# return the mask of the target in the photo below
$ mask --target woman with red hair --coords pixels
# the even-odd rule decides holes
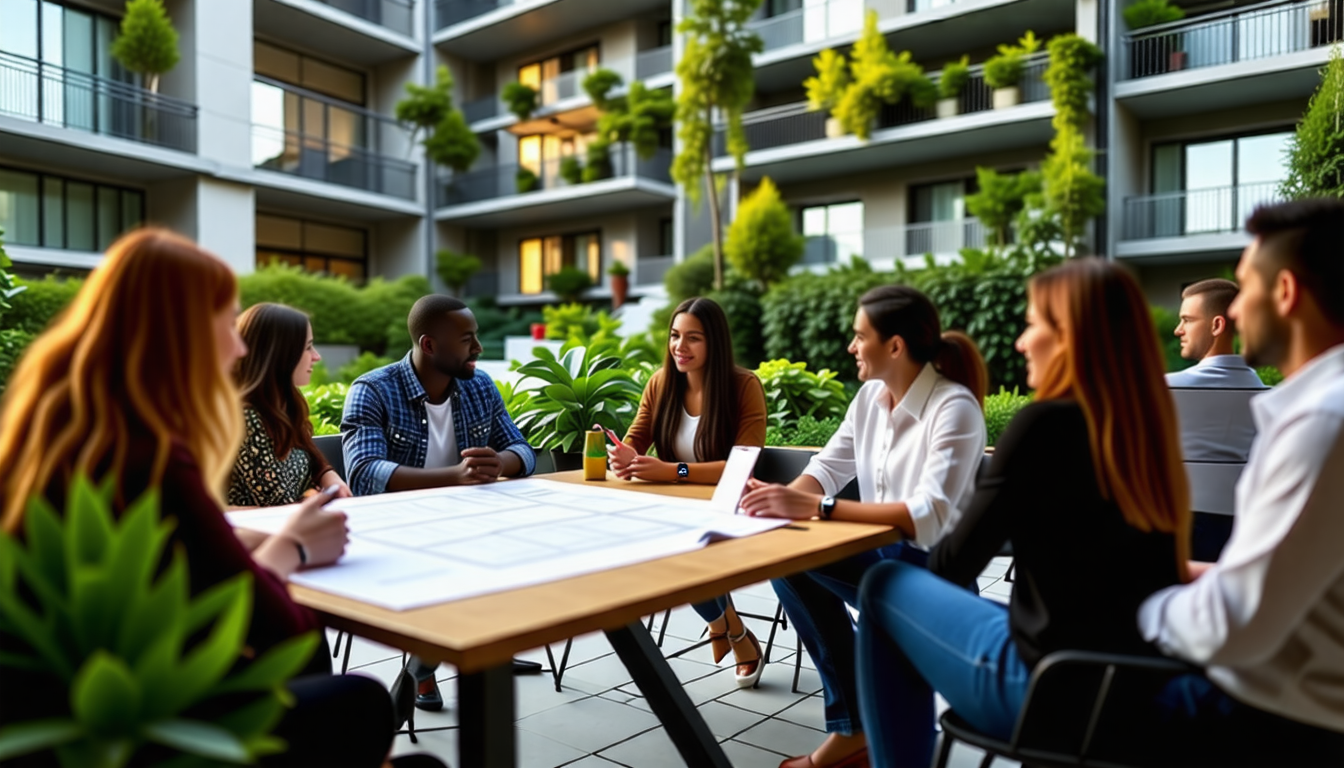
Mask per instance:
[[[958,523],[930,552],[927,570],[893,560],[874,565],[862,582],[857,646],[860,710],[874,766],[928,767],[934,744],[934,690],[978,731],[1007,740],[1012,734],[1033,668],[1049,652],[1066,649],[1157,655],[1140,635],[1134,616],[1144,597],[1184,579],[1191,517],[1173,406],[1164,379],[1157,339],[1141,289],[1122,268],[1095,258],[1068,261],[1035,277],[1029,285],[1028,326],[1015,345],[1026,358],[1028,385],[1036,390],[1035,402],[1017,414],[999,441],[990,468]],[[1012,543],[1017,575],[1008,607],[957,587],[974,579],[1007,541]]]

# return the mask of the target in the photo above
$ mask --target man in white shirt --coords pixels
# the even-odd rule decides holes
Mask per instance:
[[[1142,633],[1167,654],[1206,667],[1207,676],[1187,675],[1174,680],[1159,699],[1155,720],[1146,731],[1159,739],[1162,753],[1179,765],[1344,765],[1344,257],[1344,199],[1312,199],[1257,209],[1246,225],[1255,239],[1243,254],[1236,273],[1242,289],[1230,312],[1242,337],[1245,357],[1253,365],[1276,365],[1285,375],[1285,382],[1251,402],[1259,433],[1237,489],[1235,527],[1225,550],[1215,564],[1191,564],[1192,583],[1157,592],[1142,605],[1138,618]]]
[[[1173,333],[1180,339],[1182,359],[1196,361],[1195,366],[1182,371],[1168,373],[1166,377],[1169,387],[1259,389],[1264,387],[1255,370],[1233,351],[1234,330],[1227,311],[1240,291],[1236,283],[1222,279],[1209,279],[1194,283],[1183,290],[1178,324]]]

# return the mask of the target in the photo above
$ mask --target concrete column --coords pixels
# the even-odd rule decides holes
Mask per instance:
[[[199,155],[226,165],[245,168],[251,167],[251,92],[253,73],[253,16],[251,3],[198,0],[182,6],[185,12],[179,26],[184,61],[189,57],[193,60],[196,83],[194,99],[199,108]]]

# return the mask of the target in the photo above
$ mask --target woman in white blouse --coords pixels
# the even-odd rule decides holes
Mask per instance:
[[[798,519],[832,519],[890,525],[898,529],[903,541],[820,569],[771,582],[816,666],[824,687],[827,740],[812,753],[784,761],[780,768],[859,768],[867,765],[867,747],[858,716],[853,625],[845,604],[857,604],[857,586],[868,567],[888,557],[924,565],[928,550],[951,525],[974,491],[974,478],[987,441],[982,402],[988,382],[985,364],[973,340],[958,332],[942,333],[937,311],[928,297],[906,285],[876,287],[860,299],[849,350],[856,358],[861,387],[836,434],[789,486],[754,483],[741,504],[747,514]],[[861,501],[835,500],[835,495],[857,477]]]

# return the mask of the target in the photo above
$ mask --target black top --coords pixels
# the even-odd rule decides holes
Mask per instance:
[[[1074,401],[1057,400],[1032,403],[1013,419],[998,442],[988,471],[956,526],[930,553],[929,570],[954,583],[969,583],[998,552],[1005,541],[1012,541],[1016,575],[1009,606],[1010,631],[1020,656],[1030,668],[1051,651],[1071,649],[1155,656],[1156,650],[1140,637],[1136,620],[1139,603],[1156,591],[1179,582],[1174,535],[1155,532],[1143,533],[1126,523],[1117,504],[1099,496],[1084,413]]]

